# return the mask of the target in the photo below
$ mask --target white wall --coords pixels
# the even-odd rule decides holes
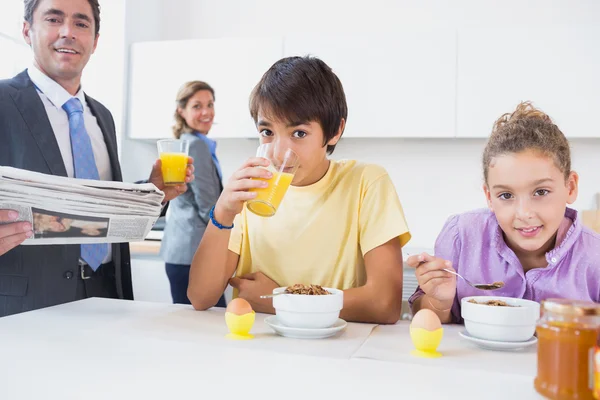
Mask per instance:
[[[191,35],[196,38],[207,37],[262,35],[302,33],[392,32],[408,27],[466,28],[479,27],[517,26],[531,28],[535,26],[551,26],[596,25],[600,14],[600,4],[594,0],[426,0],[371,0],[367,2],[357,2],[342,0],[307,0],[299,2],[272,0],[261,0],[247,1],[181,0],[176,3],[180,7],[190,7],[187,17],[192,27]],[[184,24],[186,16],[181,12],[177,25]],[[177,27],[165,29],[166,35],[177,32]]]
[[[442,1],[387,1],[351,2],[343,0],[288,2],[274,0],[250,1],[179,0],[170,2],[158,0],[128,0],[127,30],[135,30],[135,38],[129,35],[128,42],[219,37],[266,36],[308,32],[335,33],[390,32],[411,26],[464,27],[515,25],[521,27],[595,25],[600,12],[600,2],[592,0],[564,1],[484,1],[480,0]],[[341,141],[333,158],[354,158],[380,164],[387,168],[399,192],[413,236],[411,246],[428,247],[432,245],[445,219],[451,214],[486,205],[481,189],[480,156],[486,141],[474,139],[423,140],[407,139],[348,139]],[[600,191],[600,140],[596,139],[573,141],[574,168],[581,174],[580,196],[574,207],[584,209],[594,207],[594,194]],[[123,139],[122,163],[127,180],[146,178],[147,170],[139,167],[151,164],[156,155],[155,143]],[[229,176],[245,158],[253,154],[257,142],[245,139],[220,140],[218,150],[225,176]],[[402,110],[398,110],[398,115],[389,115],[391,127],[402,122]],[[185,62],[185,55],[170,54],[175,62]],[[510,56],[507,50],[499,49],[499,57]],[[362,110],[349,110],[349,124],[353,114]],[[498,115],[509,110],[497,110]]]
[[[125,3],[121,0],[100,0],[101,11],[100,34],[97,48],[83,72],[82,85],[85,92],[105,105],[111,112],[115,121],[117,137],[122,137],[124,132],[122,124],[126,98],[126,83],[125,79],[127,54],[125,40]]]
[[[413,237],[409,247],[431,247],[446,218],[452,214],[479,207],[486,207],[482,190],[482,171],[480,159],[486,140],[474,139],[423,140],[407,139],[346,139],[341,141],[332,158],[351,158],[380,164],[386,168],[395,184],[404,208]],[[594,208],[594,194],[600,192],[600,139],[580,139],[572,141],[573,157],[573,168],[580,173],[580,195],[574,207],[580,209]],[[246,139],[226,139],[218,141],[217,151],[222,165],[224,176],[230,176],[239,166],[244,159],[254,154],[257,141]],[[135,146],[137,155],[128,162],[124,160],[128,180],[143,179],[145,172],[136,171],[135,165],[150,163],[155,157],[156,147],[154,143],[138,141]]]
[[[0,32],[5,35],[14,38],[22,40],[21,29],[22,31],[23,11],[23,0],[3,0],[0,6]]]

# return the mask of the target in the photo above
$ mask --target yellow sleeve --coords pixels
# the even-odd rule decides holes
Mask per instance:
[[[367,183],[362,194],[361,192],[362,200],[359,215],[360,245],[363,256],[371,250],[389,241],[394,238],[399,238],[402,247],[409,241],[411,237],[402,206],[392,181],[388,174],[383,169],[383,174],[379,174],[375,179]]]
[[[228,249],[233,252],[239,255],[241,254],[242,245],[244,229],[243,222],[243,212],[235,216],[234,222],[234,226],[231,233],[228,245]]]

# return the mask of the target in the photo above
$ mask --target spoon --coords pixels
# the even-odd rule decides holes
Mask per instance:
[[[274,297],[279,295],[286,294],[285,292],[277,292],[279,293],[275,293],[266,295],[261,295],[260,298],[265,299]]]
[[[459,277],[464,280],[467,284],[477,289],[482,290],[495,290],[504,287],[504,282],[495,282],[491,284],[474,284],[456,272],[452,271],[448,269],[442,269],[445,271],[455,275]]]

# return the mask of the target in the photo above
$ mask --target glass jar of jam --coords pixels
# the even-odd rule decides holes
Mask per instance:
[[[594,366],[594,399],[599,400],[600,398],[600,333],[598,339],[598,340],[594,350],[594,362],[593,360]]]
[[[534,382],[536,391],[547,398],[554,400],[594,400],[594,355],[600,324],[600,304],[562,299],[549,299],[542,302],[541,317],[538,322],[536,331],[538,339],[537,358],[537,375]]]

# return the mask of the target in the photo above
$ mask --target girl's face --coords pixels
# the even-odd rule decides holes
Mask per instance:
[[[571,204],[576,200],[578,191],[578,175],[572,171],[567,180],[551,158],[535,151],[528,150],[520,153],[511,153],[495,157],[489,166],[488,181],[483,187],[489,207],[495,214],[509,247],[517,253],[548,251],[554,247],[555,236],[564,217],[566,205]]]

